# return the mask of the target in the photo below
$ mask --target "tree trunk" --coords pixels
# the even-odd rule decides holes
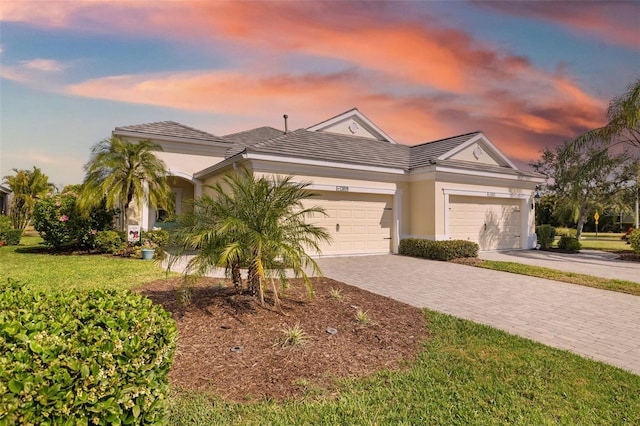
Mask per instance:
[[[242,281],[240,264],[238,260],[237,259],[231,262],[231,270],[232,282],[237,293],[241,293],[243,289],[242,286]]]
[[[584,224],[586,222],[587,214],[586,210],[587,206],[587,200],[586,196],[585,196],[582,201],[580,206],[579,213],[579,220],[578,218],[576,237],[579,241],[580,240]]]
[[[258,270],[257,266],[253,262],[249,265],[248,272],[248,276],[247,280],[248,284],[248,290],[251,296],[259,300],[262,306],[264,303],[264,294],[262,286],[262,277]]]

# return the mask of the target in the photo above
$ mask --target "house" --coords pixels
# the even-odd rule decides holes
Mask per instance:
[[[10,198],[12,193],[11,189],[3,185],[0,185],[0,215],[9,215]]]
[[[536,244],[533,194],[537,185],[543,182],[543,175],[518,169],[491,141],[485,134],[479,131],[414,146],[400,144],[355,108],[307,128],[288,132],[285,115],[285,130],[263,127],[223,136],[218,136],[170,121],[119,127],[112,134],[130,141],[149,139],[161,145],[165,151],[158,154],[166,163],[171,175],[170,184],[174,193],[178,214],[188,209],[187,200],[200,195],[225,174],[240,167],[251,169],[258,175],[293,175],[296,182],[309,182],[312,190],[318,194],[312,203],[325,207],[328,217],[312,217],[310,221],[326,228],[334,240],[323,247],[322,255],[346,255],[396,252],[401,238],[413,237],[434,240],[462,239],[477,242],[482,250],[523,249],[532,248]],[[146,208],[143,213],[143,230],[154,225],[158,213]]]

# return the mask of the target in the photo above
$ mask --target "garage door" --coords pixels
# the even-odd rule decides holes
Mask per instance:
[[[469,240],[478,243],[481,250],[488,250],[520,248],[521,218],[520,201],[516,199],[509,199],[455,196],[451,195],[449,202],[449,234],[451,239]]]
[[[324,207],[327,213],[326,217],[318,215],[308,219],[308,222],[324,228],[329,232],[332,238],[332,242],[321,246],[323,255],[371,254],[382,253],[389,253],[391,249],[392,203],[392,196],[373,194],[360,194],[344,192],[326,193],[305,202],[305,205],[318,205]]]

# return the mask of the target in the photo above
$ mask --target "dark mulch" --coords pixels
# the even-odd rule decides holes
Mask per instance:
[[[290,288],[281,296],[281,308],[262,307],[247,296],[235,294],[226,280],[204,278],[195,283],[192,288],[191,304],[185,308],[178,303],[175,290],[184,282],[181,278],[153,282],[137,290],[171,312],[178,325],[178,344],[169,382],[177,389],[209,390],[228,400],[243,401],[267,398],[279,400],[297,398],[311,392],[331,395],[332,384],[339,378],[365,376],[380,370],[401,368],[416,357],[421,348],[421,343],[429,337],[425,316],[419,309],[330,279],[313,279],[315,297],[309,301],[306,289],[300,281],[292,280]],[[297,325],[309,336],[307,344],[295,346],[283,346],[280,341],[285,335],[283,329]],[[366,312],[371,323],[362,324],[355,321],[358,309]],[[341,301],[331,296],[331,289],[341,292]],[[338,334],[327,333],[328,327],[336,329]]]

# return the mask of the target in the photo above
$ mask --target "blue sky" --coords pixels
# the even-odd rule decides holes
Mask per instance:
[[[628,84],[640,77],[640,2],[476,2],[331,2],[113,1],[101,0],[57,1],[3,0],[0,15],[0,177],[9,174],[12,168],[40,167],[56,185],[79,183],[92,145],[109,136],[114,127],[170,119],[218,135],[268,125],[282,129],[282,114],[288,114],[291,128],[307,127],[355,106],[399,142],[410,145],[482,129],[497,146],[523,167],[544,149],[604,123],[606,106],[612,97],[622,94]]]

